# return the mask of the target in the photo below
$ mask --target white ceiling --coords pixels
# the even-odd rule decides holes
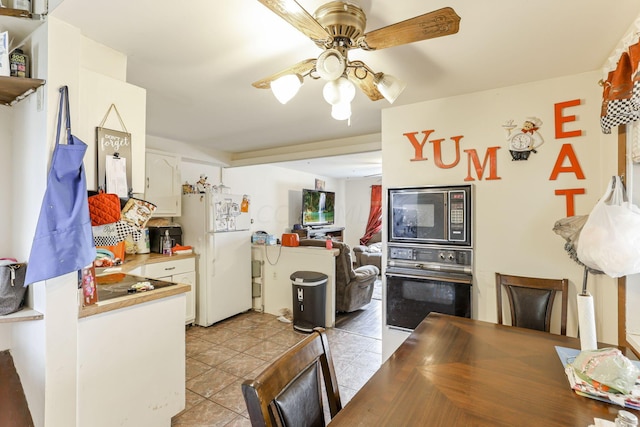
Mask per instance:
[[[81,29],[85,36],[128,55],[127,81],[147,89],[147,134],[235,153],[379,133],[381,129],[381,109],[390,107],[386,100],[372,101],[359,92],[352,104],[353,113],[350,125],[330,118],[330,106],[321,98],[322,82],[307,79],[297,96],[286,105],[281,105],[268,90],[255,89],[250,84],[304,59],[317,57],[321,51],[307,38],[256,0],[194,0],[187,2],[156,0],[66,0],[51,14]],[[433,0],[428,2],[411,0],[351,0],[367,12],[367,32],[449,5],[462,17],[458,34],[370,52],[350,51],[350,59],[362,59],[374,70],[397,76],[407,82],[407,88],[394,105],[401,105],[599,69],[640,13],[640,3],[636,0],[540,0],[533,2],[510,0]],[[369,174],[370,157],[359,163],[360,156],[349,156],[346,161],[347,170],[366,170],[359,175]],[[311,14],[324,0],[297,0]]]

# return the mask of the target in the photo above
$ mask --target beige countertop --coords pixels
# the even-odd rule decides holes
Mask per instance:
[[[178,284],[174,286],[165,287],[149,291],[136,293],[103,301],[99,301],[95,304],[84,307],[79,307],[79,312],[78,317],[82,318],[148,302],[191,291],[191,286],[187,284]],[[102,272],[114,272],[127,273],[143,265],[177,260],[190,258],[194,258],[196,254],[167,256],[155,253],[150,254],[126,255],[124,264],[115,268],[103,269]]]
[[[148,264],[164,262],[185,259],[197,257],[195,254],[183,255],[176,255],[168,256],[156,253],[151,253],[147,254],[141,254],[131,255],[127,254],[125,257],[125,262],[120,267],[120,272],[125,273],[129,272],[140,266]]]

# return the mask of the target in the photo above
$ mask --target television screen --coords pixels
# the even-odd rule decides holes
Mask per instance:
[[[329,225],[334,223],[334,214],[335,194],[334,192],[315,190],[303,189],[302,196],[302,226],[316,226]]]

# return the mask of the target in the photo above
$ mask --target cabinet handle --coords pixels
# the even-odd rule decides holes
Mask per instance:
[[[165,271],[173,270],[177,267],[167,267],[169,268],[165,268]]]
[[[147,185],[146,186],[148,190],[149,187],[149,177],[146,177]]]

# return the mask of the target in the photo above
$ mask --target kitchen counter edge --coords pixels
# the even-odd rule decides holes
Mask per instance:
[[[99,301],[95,304],[79,308],[78,318],[83,318],[140,304],[188,292],[191,290],[191,285],[185,284],[178,284],[173,286],[156,289],[151,291],[138,293],[120,297],[104,301]],[[179,255],[167,256],[154,253],[147,254],[127,255],[124,265],[119,266],[119,270],[113,269],[108,270],[115,272],[128,273],[144,265],[197,257],[195,254]]]

